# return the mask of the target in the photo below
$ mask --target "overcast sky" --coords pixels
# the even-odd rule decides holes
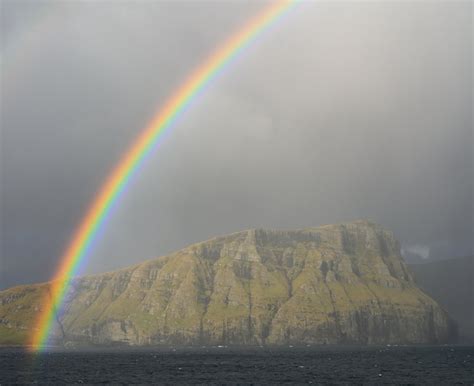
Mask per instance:
[[[297,228],[369,218],[394,231],[406,252],[428,259],[472,254],[473,224],[472,1],[335,2],[303,3],[265,34],[213,83],[173,129],[137,176],[115,210],[90,255],[84,273],[101,272],[139,262],[217,235],[254,227]],[[1,0],[1,254],[0,287],[47,280],[51,276],[75,228],[108,172],[166,99],[199,63],[266,3],[251,1],[136,1],[95,1],[49,2]]]

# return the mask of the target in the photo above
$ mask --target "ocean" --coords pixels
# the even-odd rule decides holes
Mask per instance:
[[[92,349],[87,351],[57,350],[34,354],[15,348],[0,348],[0,384],[36,383],[45,384],[100,384],[104,383],[125,384],[284,384],[368,383],[373,384],[474,384],[474,346],[415,346],[345,347],[338,346],[290,347],[281,348],[240,348],[224,347],[129,349],[109,349],[105,350]]]

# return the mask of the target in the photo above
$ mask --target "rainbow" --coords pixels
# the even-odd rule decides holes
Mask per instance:
[[[80,264],[85,260],[87,253],[115,203],[143,162],[158,144],[163,135],[212,80],[264,31],[282,17],[298,0],[280,0],[271,4],[249,22],[218,49],[199,67],[189,77],[166,102],[162,108],[143,131],[115,167],[108,177],[91,204],[60,261],[60,264],[52,280],[49,294],[45,297],[31,336],[30,347],[35,351],[40,351],[45,348],[58,310],[60,310],[70,286],[71,279],[77,274]]]

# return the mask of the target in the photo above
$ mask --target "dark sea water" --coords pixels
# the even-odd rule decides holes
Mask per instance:
[[[474,346],[400,347],[358,347],[315,347],[275,349],[261,348],[240,349],[223,347],[132,350],[121,349],[104,351],[51,351],[36,355],[17,349],[0,348],[0,384],[32,383],[53,384],[74,383],[97,384],[101,383],[124,384],[138,383],[171,384],[275,384],[287,383],[308,384],[338,383],[407,384],[474,384]]]

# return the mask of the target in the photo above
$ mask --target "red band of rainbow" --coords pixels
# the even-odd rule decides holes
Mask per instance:
[[[87,251],[101,226],[104,222],[114,203],[126,187],[131,177],[139,168],[141,163],[157,144],[162,135],[184,111],[212,79],[261,33],[285,14],[299,0],[280,0],[270,5],[247,24],[209,57],[167,101],[163,107],[149,125],[138,137],[108,177],[73,236],[72,240],[61,259],[59,267],[51,283],[50,295],[45,299],[35,325],[31,338],[31,348],[36,351],[44,348],[49,338],[57,310],[60,310],[70,286],[70,282],[77,272],[79,265],[86,257]]]

